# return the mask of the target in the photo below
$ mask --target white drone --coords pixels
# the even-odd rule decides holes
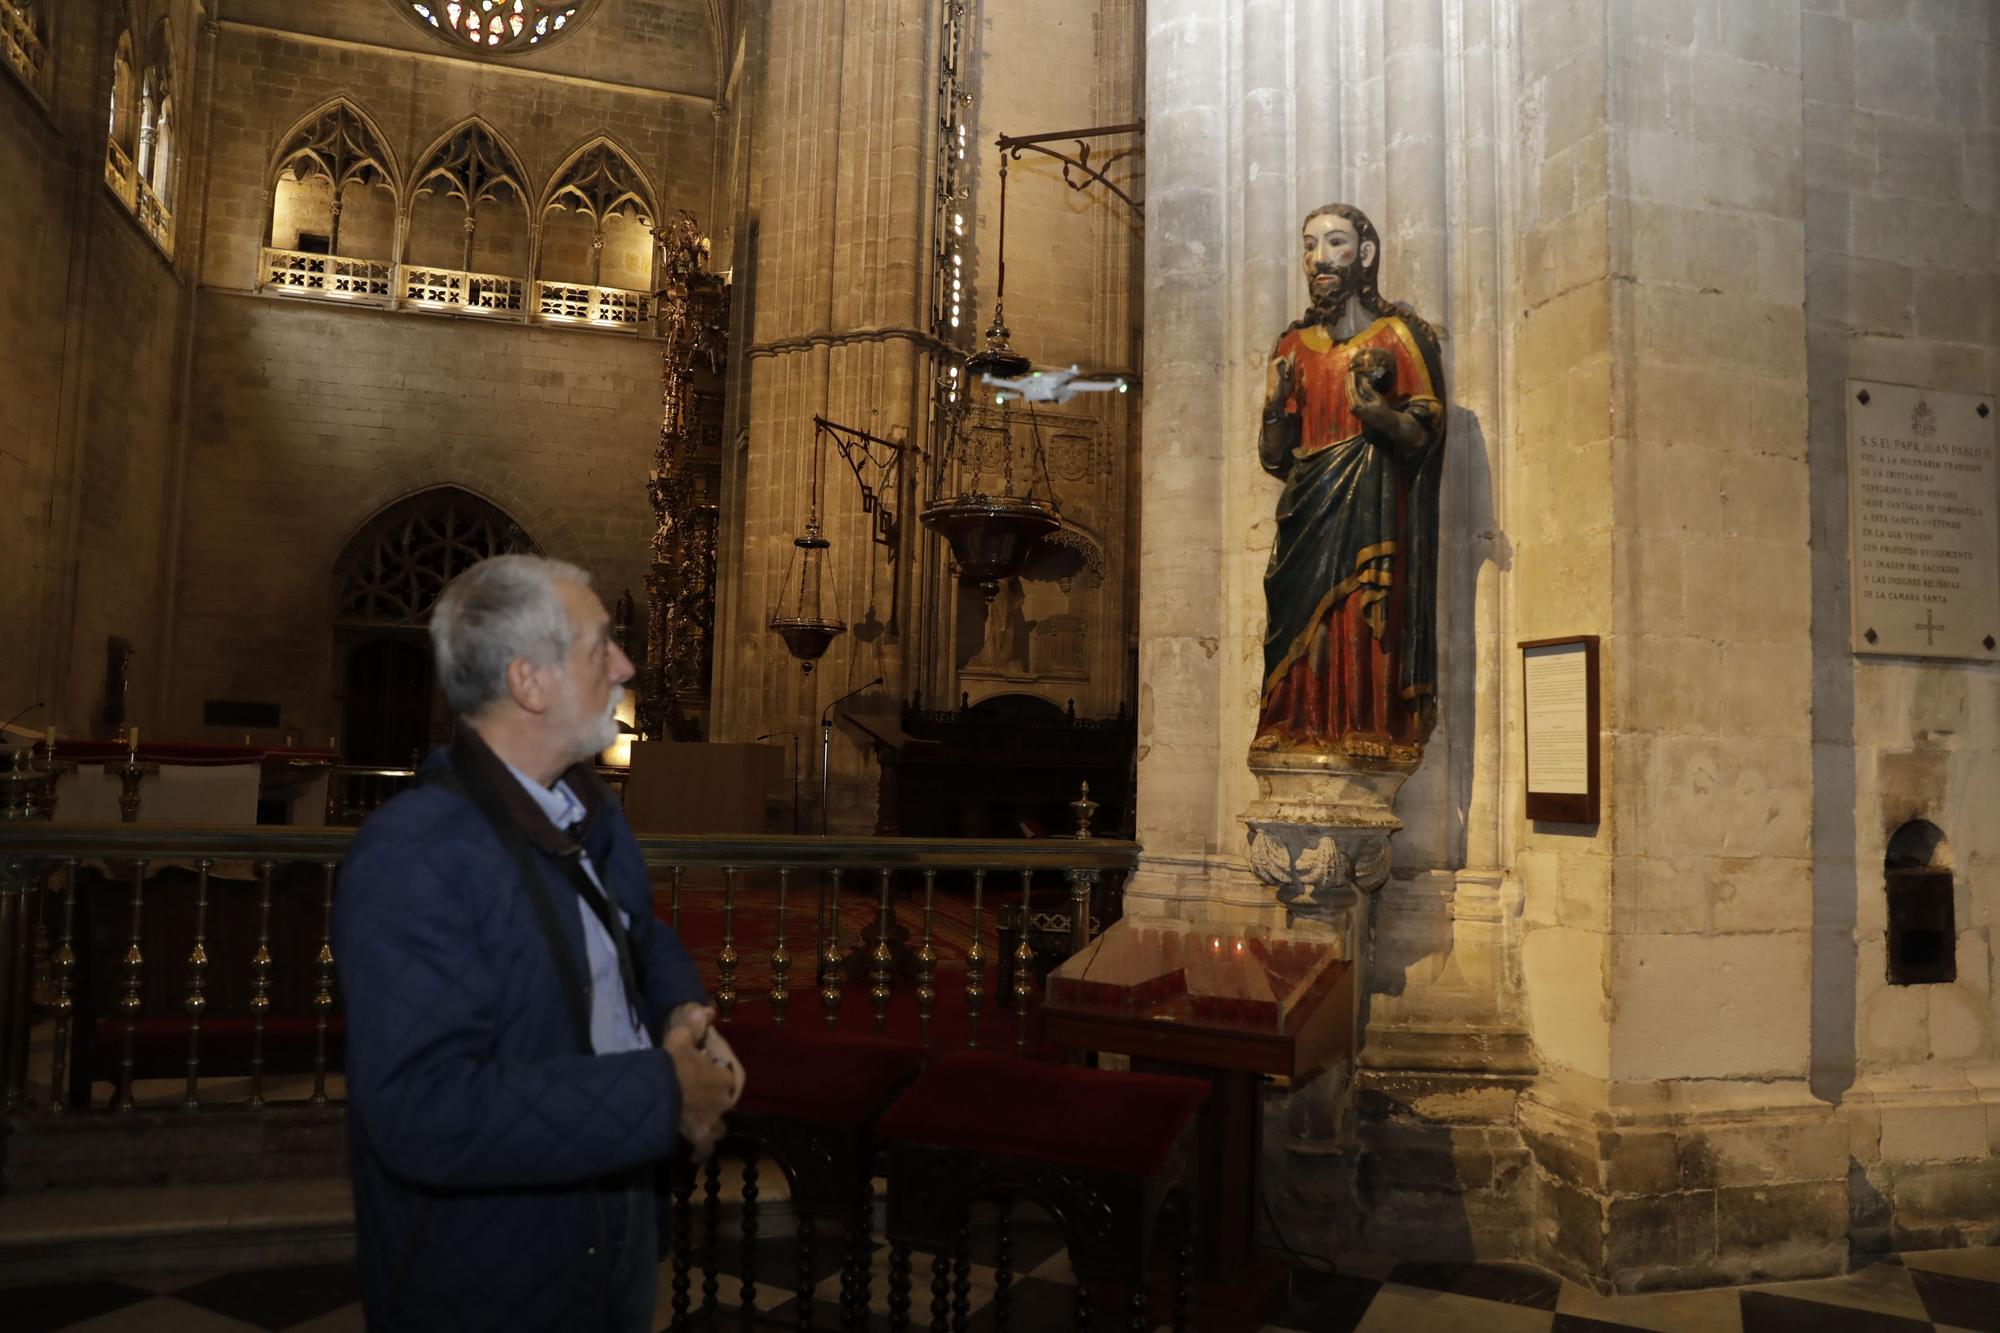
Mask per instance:
[[[1085,375],[1075,364],[1066,369],[1036,370],[1015,378],[997,378],[990,374],[982,376],[983,382],[995,390],[995,403],[1003,403],[1015,399],[1030,403],[1065,404],[1078,394],[1086,392],[1128,392],[1129,386],[1125,377],[1114,375]]]

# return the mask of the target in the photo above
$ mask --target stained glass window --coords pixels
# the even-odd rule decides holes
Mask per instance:
[[[539,0],[395,0],[423,23],[448,40],[491,53],[526,51],[567,33],[595,0],[573,0],[569,3],[544,3]]]

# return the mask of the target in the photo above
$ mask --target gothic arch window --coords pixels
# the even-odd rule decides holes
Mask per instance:
[[[269,245],[276,249],[387,261],[393,258],[398,176],[395,164],[372,120],[353,103],[340,98],[307,116],[282,139],[272,165]]]
[[[136,146],[138,95],[138,68],[133,41],[129,32],[121,33],[115,48],[108,131],[111,144],[130,158]]]
[[[539,49],[573,32],[597,7],[600,0],[390,0],[403,14],[449,45],[484,55],[511,55]]]
[[[627,154],[610,139],[600,135],[572,154],[554,176],[540,207],[541,230],[536,277],[547,282],[588,285],[649,292],[653,289],[653,224],[657,213],[646,178]]]
[[[474,117],[446,133],[423,155],[414,174],[406,226],[408,271],[405,276],[405,299],[417,305],[432,304],[503,313],[525,311],[525,287],[530,264],[528,196],[518,159],[493,129]]]
[[[443,589],[458,573],[489,556],[514,553],[540,554],[540,548],[515,521],[496,506],[458,487],[442,486],[418,493],[390,506],[359,529],[335,564],[336,620],[345,626],[423,626]]]

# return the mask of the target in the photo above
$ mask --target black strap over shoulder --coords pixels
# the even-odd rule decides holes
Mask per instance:
[[[551,950],[579,1051],[585,1054],[594,1053],[590,1022],[590,990],[588,980],[561,929],[556,907],[532,850],[485,773],[456,745],[447,751],[451,767],[427,769],[422,780],[465,796],[486,818],[517,863],[538,926]]]

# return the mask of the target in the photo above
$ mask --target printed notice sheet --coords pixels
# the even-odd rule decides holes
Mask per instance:
[[[1589,792],[1589,759],[1592,742],[1588,719],[1588,661],[1586,645],[1580,642],[1525,648],[1524,652],[1527,748],[1527,790],[1534,794],[1585,795]]]

